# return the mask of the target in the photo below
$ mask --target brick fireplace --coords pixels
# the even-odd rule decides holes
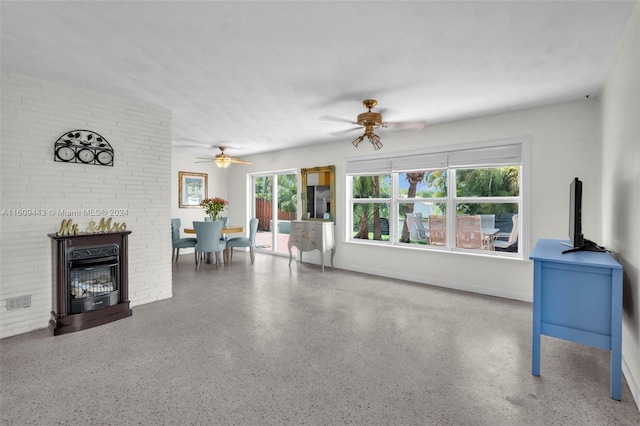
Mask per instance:
[[[53,234],[48,235],[52,240],[52,260],[53,280],[52,303],[53,307],[49,328],[54,335],[58,335],[90,328],[124,318],[132,315],[128,298],[128,236],[131,231],[103,233],[82,233],[74,235],[60,236]]]

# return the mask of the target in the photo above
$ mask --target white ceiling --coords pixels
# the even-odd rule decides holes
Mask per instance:
[[[323,2],[115,1],[1,2],[1,64],[3,69],[166,107],[173,112],[173,145],[197,155],[216,152],[185,147],[226,145],[232,157],[344,139],[347,144],[361,132],[335,136],[330,133],[355,126],[321,119],[326,115],[352,120],[365,110],[361,103],[365,98],[376,98],[386,121],[425,120],[429,124],[597,95],[624,32],[635,1],[379,1]],[[384,141],[386,129],[378,130]]]

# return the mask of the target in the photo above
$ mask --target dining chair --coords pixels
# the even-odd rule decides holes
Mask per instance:
[[[226,262],[225,250],[226,246],[226,241],[221,239],[222,221],[194,221],[193,224],[196,234],[197,242],[195,246],[196,254],[196,270],[200,269],[205,253],[213,253],[215,263],[217,269],[219,266],[218,252],[223,254],[223,262]]]
[[[512,217],[512,229],[510,233],[498,233],[495,239],[491,243],[492,247],[498,251],[511,251],[518,242],[518,215],[514,214]]]
[[[480,216],[472,215],[474,216],[458,215],[457,218],[456,227],[457,247],[461,248],[476,249],[483,249],[486,247],[482,232]]]
[[[178,218],[172,218],[171,221],[172,243],[173,250],[172,257],[172,263],[178,261],[179,253],[180,248],[192,248],[196,246],[197,238],[190,237],[180,238],[181,224],[181,220]]]
[[[227,217],[219,217],[218,221],[222,221],[223,225],[223,228],[227,228],[228,226],[229,218]],[[206,216],[204,219],[205,222],[209,222],[213,221],[210,216]],[[228,237],[222,233],[221,238],[222,239],[226,241],[228,240]]]
[[[229,250],[228,259],[229,263],[233,257],[233,247],[248,247],[250,252],[251,263],[254,264],[254,255],[255,241],[258,225],[259,219],[255,218],[251,218],[249,225],[249,237],[240,237],[230,238],[227,242],[227,247]]]
[[[441,215],[431,215],[428,217],[429,239],[429,244],[431,245],[444,246],[446,243],[446,221],[445,216]]]

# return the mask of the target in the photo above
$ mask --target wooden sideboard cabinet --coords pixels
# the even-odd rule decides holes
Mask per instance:
[[[335,251],[334,222],[306,221],[292,221],[290,231],[288,243],[288,249],[290,257],[289,265],[291,264],[292,256],[292,247],[296,247],[300,253],[300,261],[302,261],[302,252],[315,250],[319,250],[321,254],[321,260],[322,270],[324,273],[324,253],[329,250],[331,251],[331,267],[333,267],[333,262]]]
[[[585,252],[561,253],[568,248],[560,240],[539,239],[530,257],[534,262],[532,368],[532,375],[540,376],[540,336],[545,335],[603,349],[610,351],[610,397],[616,400],[621,400],[622,285],[623,267],[607,253],[599,252]]]

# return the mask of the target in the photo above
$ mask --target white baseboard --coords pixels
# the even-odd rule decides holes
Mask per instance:
[[[634,400],[640,413],[640,389],[638,381],[633,375],[623,354],[622,361],[622,371],[625,378],[632,394]]]
[[[466,291],[486,295],[533,303],[532,295],[493,289],[489,289],[445,280],[440,280],[427,277],[421,275],[407,274],[398,271],[378,270],[369,267],[365,268],[344,268],[352,271],[414,282],[452,289]]]

